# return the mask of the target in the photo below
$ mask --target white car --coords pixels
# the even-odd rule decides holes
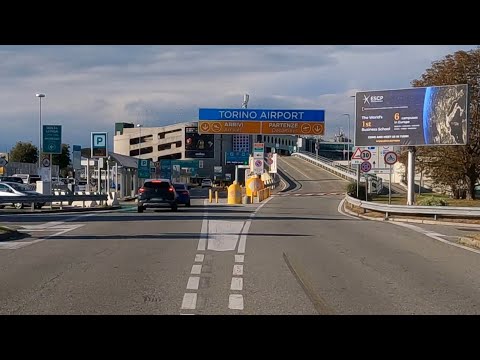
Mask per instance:
[[[12,197],[12,201],[7,203],[0,204],[0,209],[8,205],[13,205],[17,209],[22,209],[24,206],[24,204],[31,204],[29,203],[15,202],[15,197],[22,196],[31,196],[33,197],[42,195],[31,189],[31,187],[25,184],[16,183],[12,182],[0,182],[0,197]],[[35,208],[39,209],[46,204],[42,202],[36,202],[34,206]]]
[[[204,188],[204,187],[208,187],[212,188],[213,187],[213,183],[211,179],[203,179],[201,183],[201,187]]]

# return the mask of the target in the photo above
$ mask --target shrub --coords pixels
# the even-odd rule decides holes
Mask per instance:
[[[357,186],[355,182],[352,182],[347,185],[347,194],[352,197],[357,198]],[[365,184],[360,184],[359,191],[359,195],[358,199],[361,200],[365,200],[365,194],[366,190],[365,188]],[[368,200],[369,202],[372,198],[370,194],[368,196]]]
[[[417,202],[418,205],[423,206],[448,206],[448,202],[444,199],[436,197],[431,196],[422,199]]]

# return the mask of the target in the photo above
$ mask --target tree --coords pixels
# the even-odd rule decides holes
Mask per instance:
[[[62,144],[62,153],[60,154],[53,154],[52,159],[53,166],[54,165],[59,165],[61,175],[63,176],[67,173],[71,162],[70,155],[70,145],[68,144]]]
[[[17,142],[10,152],[10,161],[15,162],[32,163],[36,163],[38,160],[38,148],[34,145],[28,142],[23,142],[19,141],[21,142]]]
[[[450,187],[457,199],[461,192],[466,192],[466,199],[475,199],[475,185],[480,176],[480,125],[479,108],[480,56],[480,47],[469,51],[460,51],[447,55],[444,59],[433,62],[431,67],[422,74],[420,78],[412,81],[413,87],[438,86],[445,85],[468,84],[469,88],[470,105],[468,115],[469,136],[467,145],[458,146],[454,145],[440,146],[416,147],[417,163],[436,184]],[[401,157],[404,162],[405,157]]]

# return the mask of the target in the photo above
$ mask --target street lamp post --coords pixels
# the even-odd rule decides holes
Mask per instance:
[[[349,168],[351,167],[350,154],[350,144],[351,140],[350,127],[350,114],[346,113],[345,112],[344,116],[348,116],[348,146],[347,144],[348,150],[348,164]]]
[[[142,126],[141,124],[137,124],[137,126],[139,129],[139,148],[138,157],[140,160],[141,153],[142,141],[141,130]],[[140,169],[137,169],[137,184],[134,185],[136,185],[135,189],[136,191],[139,186],[140,188],[140,181],[139,172],[138,170]]]
[[[42,97],[43,99],[46,95],[42,93],[37,93],[36,96],[37,97],[39,98],[39,140],[38,159],[38,164],[39,170],[41,167],[41,162],[42,142],[42,120],[41,107]]]

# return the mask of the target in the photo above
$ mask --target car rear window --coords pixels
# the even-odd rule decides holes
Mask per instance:
[[[144,186],[142,187],[149,189],[168,189],[170,186],[171,185],[167,182],[163,182],[145,182]]]
[[[174,188],[177,190],[186,190],[186,188],[185,184],[174,184]]]

